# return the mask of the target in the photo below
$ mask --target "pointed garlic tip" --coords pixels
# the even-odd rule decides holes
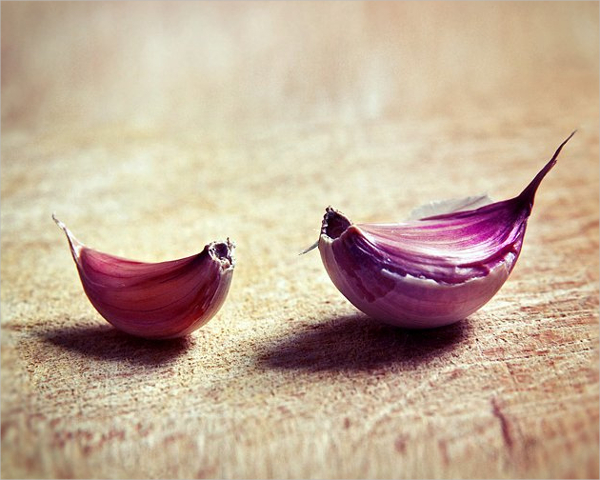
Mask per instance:
[[[147,263],[129,260],[93,250],[78,242],[65,225],[53,215],[54,220],[67,236],[84,291],[92,304],[103,317],[116,328],[131,335],[151,339],[166,339],[184,336],[199,328],[211,319],[220,309],[228,294],[235,264],[234,254],[235,244],[228,239],[224,242],[211,242],[198,254],[176,260],[156,263]]]
[[[57,225],[65,234],[69,243],[70,248],[73,258],[77,263],[80,256],[81,251],[84,246],[71,232],[62,221],[57,218],[55,213],[52,213],[52,218]]]
[[[551,158],[543,168],[538,173],[534,178],[525,188],[518,197],[524,202],[528,203],[530,210],[533,205],[534,198],[538,188],[542,181],[548,173],[556,164],[560,153],[566,144],[575,134],[578,130],[574,130],[559,146]]]
[[[482,198],[473,204],[473,197],[460,201],[444,202],[436,205],[436,215],[396,224],[353,224],[338,211],[328,206],[324,215],[318,247],[327,273],[338,290],[357,308],[373,318],[404,328],[430,328],[451,324],[467,317],[485,305],[498,291],[508,278],[520,254],[535,192],[545,176],[555,163],[562,148],[575,132],[558,147],[552,158],[520,195],[512,199],[489,204]]]

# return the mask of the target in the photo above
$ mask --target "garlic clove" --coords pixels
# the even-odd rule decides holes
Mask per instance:
[[[326,209],[318,245],[322,260],[328,274],[336,287],[357,308],[372,317],[393,325],[409,328],[433,328],[454,323],[472,314],[488,302],[507,280],[520,254],[527,223],[539,184],[554,165],[562,148],[575,132],[573,132],[558,148],[552,158],[521,193],[512,199],[489,204],[487,197],[473,197],[464,201],[454,201],[434,206],[439,213],[420,219],[394,224],[354,224],[340,212],[330,207]],[[477,208],[462,209],[475,204]]]
[[[157,263],[147,263],[130,260],[100,252],[87,247],[75,238],[66,226],[53,215],[53,219],[65,233],[85,292],[93,306],[111,324],[118,329],[132,335],[149,339],[166,339],[184,336],[201,327],[217,313],[225,301],[231,282],[235,263],[233,253],[235,246],[231,241],[209,243],[199,254],[176,260]]]

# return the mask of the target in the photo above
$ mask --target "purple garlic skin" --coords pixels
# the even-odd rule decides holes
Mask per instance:
[[[100,252],[87,247],[77,240],[62,222],[53,217],[60,228],[64,229],[85,292],[92,304],[100,314],[117,329],[132,335],[148,339],[167,339],[185,336],[208,322],[219,310],[225,301],[231,283],[234,267],[233,251],[235,246],[229,241],[209,243],[199,254],[176,260],[157,263],[147,263],[130,260]]]
[[[329,206],[324,217],[318,247],[326,270],[335,286],[354,306],[371,317],[389,324],[406,328],[433,328],[451,324],[466,318],[487,303],[504,284],[514,267],[521,251],[528,219],[531,213],[536,191],[544,177],[553,167],[562,148],[572,136],[574,131],[558,148],[552,158],[520,194],[514,198],[468,210],[453,211],[399,224],[354,224],[338,211]]]

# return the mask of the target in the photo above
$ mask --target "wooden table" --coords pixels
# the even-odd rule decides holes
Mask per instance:
[[[598,246],[599,186],[598,3],[181,3],[40,3],[2,3],[2,175],[1,179],[2,425],[2,478],[195,478],[598,477]],[[517,268],[497,296],[479,312],[448,328],[411,332],[384,326],[356,311],[330,283],[317,253],[297,254],[316,239],[325,207],[333,205],[358,222],[400,221],[419,203],[486,192],[498,200],[518,193],[575,127],[579,130],[540,189]],[[85,298],[63,236],[49,218],[53,211],[87,244],[102,251],[146,261],[173,259],[198,252],[206,243],[229,236],[237,243],[237,265],[229,298],[218,316],[190,337],[156,344],[119,334],[98,315]]]

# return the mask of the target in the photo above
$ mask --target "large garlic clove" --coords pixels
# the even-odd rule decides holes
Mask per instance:
[[[211,319],[223,305],[230,286],[234,268],[233,245],[230,241],[209,243],[199,254],[176,260],[158,263],[145,263],[117,257],[88,248],[76,239],[66,226],[53,215],[55,222],[65,232],[85,292],[92,304],[101,315],[116,328],[131,335],[151,339],[166,339],[184,336],[199,328]]]
[[[408,328],[430,328],[451,324],[472,314],[489,301],[504,284],[515,265],[521,250],[528,218],[531,212],[536,191],[543,178],[554,165],[562,148],[575,132],[560,145],[551,159],[519,196],[489,205],[484,197],[472,197],[464,202],[451,202],[446,205],[449,212],[396,224],[354,224],[338,211],[328,207],[324,216],[318,247],[325,267],[333,283],[352,304],[371,317],[395,325]],[[475,200],[480,207],[467,210],[456,210],[457,205],[467,205]]]

